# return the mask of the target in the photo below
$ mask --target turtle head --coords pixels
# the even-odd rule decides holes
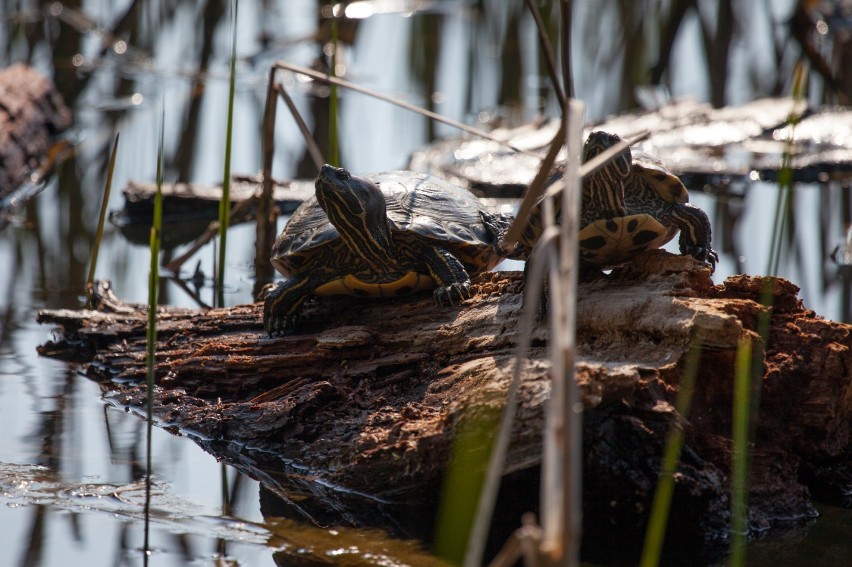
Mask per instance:
[[[619,153],[598,170],[586,176],[583,181],[582,190],[582,217],[587,222],[593,220],[620,217],[626,215],[624,186],[625,180],[631,171],[632,163],[632,156],[629,146]],[[600,131],[591,132],[583,148],[583,162],[588,161],[619,142],[620,138],[616,135]]]
[[[387,215],[387,206],[383,193],[376,184],[368,179],[352,175],[349,171],[326,164],[322,167],[315,183],[317,201],[349,248],[364,259],[375,271],[382,271],[394,253]]]
[[[613,146],[621,140],[618,135],[600,131],[593,131],[589,136],[583,147],[583,152],[582,161],[586,162],[595,157],[607,149]],[[628,175],[632,164],[631,149],[627,148],[620,152],[609,162],[602,169],[618,179],[622,179]]]

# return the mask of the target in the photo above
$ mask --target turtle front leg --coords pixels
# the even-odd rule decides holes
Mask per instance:
[[[267,292],[264,301],[263,321],[264,329],[269,336],[288,334],[294,330],[298,319],[298,312],[305,301],[323,281],[307,275],[299,275],[280,282]]]
[[[470,278],[461,261],[448,251],[442,248],[430,245],[422,254],[429,273],[438,285],[433,294],[437,305],[454,305],[454,300],[463,300],[471,297]]]
[[[708,216],[702,209],[686,204],[679,204],[672,208],[670,219],[680,230],[679,247],[681,254],[690,255],[697,259],[710,265],[711,271],[715,271],[715,267],[718,260],[718,256],[711,246],[712,230]]]

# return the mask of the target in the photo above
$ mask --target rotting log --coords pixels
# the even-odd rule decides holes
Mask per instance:
[[[165,427],[188,436],[209,451],[251,475],[316,523],[388,524],[404,533],[429,523],[430,513],[406,514],[413,506],[432,511],[459,424],[476,416],[493,416],[502,405],[513,361],[523,286],[521,273],[495,272],[474,279],[474,297],[457,308],[439,308],[427,295],[364,303],[325,297],[308,305],[299,334],[268,339],[262,332],[260,304],[202,311],[160,308],[155,413]],[[771,311],[751,472],[750,525],[754,531],[815,517],[811,493],[846,506],[852,479],[852,327],[820,318],[803,306],[792,283],[773,279],[771,309],[758,303],[766,279],[739,275],[713,286],[708,270],[691,259],[656,250],[645,253],[607,277],[578,286],[578,379],[584,404],[584,556],[603,563],[635,559],[641,544],[667,431],[681,421],[687,438],[675,483],[673,507],[667,533],[667,550],[684,562],[705,561],[727,541],[732,383],[736,345],[745,336],[761,346],[756,331],[760,313]],[[136,410],[144,405],[145,310],[122,304],[107,292],[100,311],[41,311],[38,321],[62,326],[56,340],[41,346],[41,354],[85,362],[87,375],[101,384],[108,402]],[[517,528],[521,512],[536,508],[544,405],[549,393],[545,325],[538,325],[522,384],[519,408],[505,472],[501,510],[511,509],[506,525]],[[688,349],[698,331],[705,337],[691,415],[683,422],[672,408]]]
[[[823,183],[834,181],[849,184],[852,179],[852,111],[847,107],[826,106],[810,108],[789,98],[763,98],[741,105],[718,108],[688,98],[670,102],[655,110],[626,113],[610,117],[600,123],[587,126],[586,131],[603,130],[629,139],[644,131],[650,131],[650,136],[635,147],[659,160],[693,190],[729,193],[732,185],[755,180],[776,181],[783,167],[788,167],[794,182]],[[442,139],[413,153],[407,168],[433,174],[457,183],[485,196],[517,197],[526,189],[539,167],[539,160],[528,155],[507,152],[498,144],[473,138]],[[493,131],[494,136],[509,140],[517,147],[545,151],[559,126],[559,120],[540,120],[514,128],[500,128]],[[807,148],[807,151],[795,151],[788,163],[783,160],[783,142],[791,136],[796,147]],[[791,126],[792,116],[798,120],[794,130]]]
[[[211,221],[218,219],[218,209],[222,194],[221,184],[213,186],[193,183],[178,183],[162,185],[164,215],[173,215],[179,219],[186,219]],[[156,191],[156,183],[131,181],[124,189],[125,205],[123,209],[112,214],[126,223],[139,223],[150,225]],[[282,213],[290,213],[314,193],[313,181],[285,181],[275,180],[273,184],[273,201]],[[242,176],[233,176],[230,189],[230,197],[232,207],[258,194],[261,189],[262,181],[260,177]]]
[[[51,81],[36,70],[24,64],[14,64],[0,71],[0,197],[6,197],[25,181],[46,159],[51,143],[55,136],[70,126],[73,117]],[[6,206],[5,200],[0,200],[0,205]]]
[[[210,223],[218,220],[222,186],[191,183],[162,184],[163,207],[164,245],[167,249],[191,241],[203,233]],[[147,244],[152,220],[157,183],[131,181],[123,190],[125,201],[123,209],[110,212],[110,221],[120,228],[125,237],[134,243]],[[261,177],[233,176],[230,188],[231,207],[237,218],[232,218],[231,225],[252,220],[257,212],[257,199],[262,189]],[[314,194],[313,181],[284,181],[274,180],[273,185],[273,202],[279,213],[290,214],[304,201]]]

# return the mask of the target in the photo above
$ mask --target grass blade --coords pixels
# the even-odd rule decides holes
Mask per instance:
[[[148,310],[146,371],[146,383],[147,387],[146,404],[147,431],[146,440],[146,482],[144,514],[145,518],[144,543],[144,564],[148,565],[150,504],[151,498],[152,455],[153,400],[155,382],[155,362],[157,335],[157,314],[159,275],[158,271],[162,224],[162,195],[164,152],[164,122],[165,112],[163,107],[161,114],[161,120],[158,152],[156,184],[157,188],[155,196],[153,216],[149,245],[150,251],[150,263],[148,297]]]
[[[734,384],[732,442],[731,484],[731,535],[729,565],[733,567],[745,566],[745,548],[748,530],[747,524],[748,516],[747,502],[748,498],[747,485],[748,463],[750,399],[752,363],[752,345],[749,337],[744,337],[739,340],[736,357]]]
[[[229,226],[230,214],[231,150],[232,145],[233,113],[235,90],[236,43],[238,0],[234,0],[232,4],[232,14],[231,23],[232,39],[230,63],[229,92],[225,147],[224,168],[222,188],[222,195],[219,210],[219,246],[217,278],[216,286],[219,307],[224,304],[224,286],[225,264],[227,232]]]
[[[470,534],[474,527],[479,502],[487,473],[487,467],[496,431],[499,424],[500,412],[497,408],[478,408],[467,408],[457,428],[452,450],[452,454],[442,486],[438,514],[436,521],[435,551],[437,555],[453,564],[459,565],[463,563]]]
[[[684,424],[687,418],[693,396],[703,345],[703,332],[699,328],[693,338],[685,362],[683,375],[675,403],[676,414],[675,421],[666,441],[661,467],[660,476],[654,495],[640,563],[640,567],[654,567],[659,564],[668,520],[668,516],[674,489],[674,478],[684,441]]]
[[[804,99],[806,89],[807,67],[801,60],[794,69],[794,80],[792,98],[794,103],[788,119],[790,129],[782,156],[781,168],[778,173],[779,196],[777,202],[770,244],[769,260],[766,274],[777,275],[780,263],[781,251],[783,247],[783,240],[791,214],[791,206],[793,195],[793,182],[792,159],[795,150],[794,143],[795,128],[801,118],[800,104]]]
[[[103,199],[100,211],[98,224],[86,286],[88,296],[91,297],[93,286],[100,243],[102,239],[107,209],[111,191],[111,187],[115,164],[120,133],[116,133],[109,163]]]

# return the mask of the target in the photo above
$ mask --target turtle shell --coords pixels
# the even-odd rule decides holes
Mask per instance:
[[[407,239],[413,237],[433,240],[453,254],[460,260],[471,275],[493,268],[500,260],[496,250],[496,235],[484,224],[482,215],[490,214],[472,193],[447,181],[427,174],[407,171],[393,171],[366,176],[379,186],[385,197],[389,223],[397,246],[404,246]],[[273,246],[271,261],[278,271],[287,276],[293,276],[311,268],[312,262],[320,249],[327,247],[345,246],[337,230],[330,222],[314,196],[302,203],[293,214]]]
[[[579,235],[580,256],[587,262],[600,267],[611,267],[628,261],[644,250],[660,247],[673,238],[679,229],[660,219],[665,218],[667,209],[688,202],[688,191],[679,178],[671,173],[658,161],[643,152],[631,150],[631,166],[623,180],[624,215],[593,221],[583,227]]]

